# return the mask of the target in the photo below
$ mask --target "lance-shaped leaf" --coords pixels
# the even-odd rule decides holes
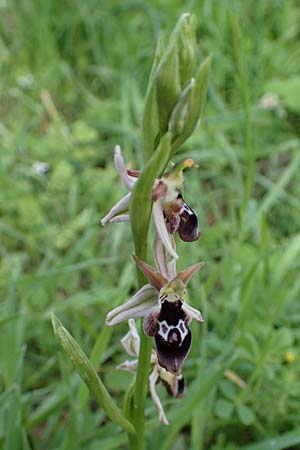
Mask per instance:
[[[195,82],[190,92],[188,106],[188,118],[184,127],[181,133],[172,143],[172,156],[176,151],[192,134],[196,129],[200,123],[201,118],[206,99],[207,93],[208,79],[211,63],[211,55],[205,59],[201,65],[195,78]]]
[[[133,426],[123,415],[112,399],[109,393],[88,358],[79,345],[54,314],[52,314],[52,322],[55,335],[59,343],[65,351],[73,363],[76,369],[83,381],[105,412],[109,419],[122,427],[126,431],[132,434],[136,434]]]

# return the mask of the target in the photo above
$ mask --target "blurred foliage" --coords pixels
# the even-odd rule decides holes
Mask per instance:
[[[134,265],[128,256],[132,251],[128,223],[99,229],[99,220],[125,191],[112,164],[114,144],[121,144],[127,163],[133,167],[142,167],[140,130],[144,96],[157,38],[170,32],[183,10],[195,13],[202,58],[213,52],[208,100],[200,130],[182,148],[179,157],[191,156],[200,166],[186,177],[185,198],[199,216],[203,235],[196,245],[179,245],[180,268],[201,260],[206,261],[205,269],[191,283],[190,302],[201,309],[206,320],[202,328],[193,323],[193,348],[185,369],[188,386],[186,398],[180,402],[167,397],[159,387],[171,425],[167,429],[159,424],[154,406],[148,401],[147,448],[173,449],[252,450],[299,448],[300,355],[299,350],[300,291],[299,270],[300,236],[299,78],[300,68],[299,31],[300,7],[296,0],[252,1],[152,1],[2,0],[0,4],[0,234],[0,295],[0,447],[6,450],[29,449],[126,449],[126,435],[105,419],[103,412],[95,407],[68,361],[58,350],[50,325],[50,312],[55,311],[88,354],[93,353],[93,361],[119,405],[130,377],[114,369],[124,358],[119,340],[126,330],[125,324],[109,331],[104,325],[105,312],[126,299],[136,289]]]

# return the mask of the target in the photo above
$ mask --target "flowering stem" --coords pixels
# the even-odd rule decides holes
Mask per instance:
[[[158,147],[146,165],[133,191],[130,209],[130,217],[135,249],[135,254],[144,261],[147,261],[147,251],[148,235],[152,204],[151,203],[151,194],[155,179],[162,174],[169,160],[171,151],[171,138],[170,133],[166,133],[161,140]],[[148,379],[150,367],[150,358],[152,347],[152,340],[146,336],[142,329],[141,336],[140,347],[133,405],[132,420],[137,433],[135,436],[131,436],[129,441],[131,450],[142,450],[144,447],[144,430],[145,416],[144,412],[148,387]],[[137,277],[139,289],[147,282],[145,276],[138,270]]]

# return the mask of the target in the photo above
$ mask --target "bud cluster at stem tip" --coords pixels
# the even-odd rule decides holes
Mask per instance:
[[[211,56],[207,57],[200,65],[198,58],[198,50],[196,42],[196,34],[195,17],[188,13],[182,15],[172,33],[165,48],[160,39],[158,43],[147,91],[143,119],[144,156],[146,161],[151,158],[163,135],[169,131],[171,135],[171,157],[175,154],[178,149],[191,135],[199,125],[206,97],[209,71],[211,63]]]

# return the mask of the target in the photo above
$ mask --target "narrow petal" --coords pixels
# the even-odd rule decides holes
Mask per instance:
[[[140,342],[140,338],[135,325],[135,321],[133,319],[129,319],[131,320],[128,320],[129,330],[127,334],[121,339],[121,343],[128,354],[132,356],[138,356],[139,352]]]
[[[113,206],[109,212],[101,221],[101,225],[103,226],[109,221],[120,214],[125,212],[128,211],[130,202],[131,194],[130,192],[123,197]]]
[[[159,201],[153,203],[153,217],[156,229],[157,232],[166,249],[172,258],[176,260],[178,259],[178,256],[176,252],[173,247],[173,243],[171,239],[171,237],[167,229],[161,205]]]
[[[149,386],[151,397],[157,409],[159,414],[159,421],[165,425],[169,425],[169,423],[165,415],[164,410],[158,395],[156,392],[155,386],[158,379],[159,379],[159,375],[157,366],[155,364],[153,372],[150,374],[149,379]]]
[[[130,217],[129,214],[121,214],[116,216],[115,216],[111,219],[108,221],[111,223],[128,222],[130,221]]]
[[[158,295],[155,289],[151,285],[147,284],[140,289],[129,301],[123,304],[109,312],[106,317],[106,324],[110,326],[117,324],[125,320],[132,318],[139,317],[143,317],[151,312],[157,305],[158,299]]]
[[[134,255],[132,255],[135,262],[138,267],[148,279],[152,286],[158,291],[164,286],[168,283],[168,279],[164,278],[162,274],[158,272],[149,265]]]
[[[178,273],[177,276],[173,279],[175,280],[179,279],[180,280],[186,285],[193,274],[202,268],[205,264],[204,262],[199,262]]]
[[[185,302],[182,305],[182,309],[186,314],[189,320],[189,324],[193,318],[194,319],[201,323],[205,321],[204,320],[200,311],[190,305]]]
[[[161,180],[159,180],[156,184],[152,192],[152,194],[151,198],[153,202],[157,201],[159,198],[163,198],[166,194],[168,189],[167,185]]]
[[[160,307],[158,304],[156,307],[152,309],[150,313],[146,316],[144,317],[143,324],[143,329],[145,334],[150,337],[154,337],[157,329],[157,320],[160,313]]]
[[[139,178],[141,174],[141,171],[140,170],[132,169],[127,169],[127,174],[133,178]]]
[[[154,246],[154,252],[156,264],[159,270],[164,277],[170,281],[171,280],[176,277],[176,261],[173,259],[170,260],[169,254],[166,249],[158,235],[156,235]],[[175,242],[174,237],[170,234],[170,239],[175,252]]]
[[[136,178],[133,177],[129,175],[125,166],[124,160],[123,158],[121,149],[119,145],[116,145],[114,155],[114,160],[115,166],[121,177],[125,186],[130,190],[132,190],[136,182]]]

